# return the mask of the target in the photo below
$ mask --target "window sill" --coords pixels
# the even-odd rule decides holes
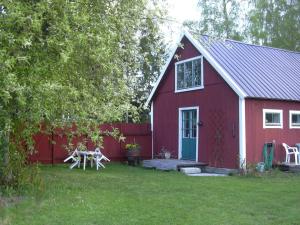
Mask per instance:
[[[300,126],[291,126],[288,128],[293,129],[300,129]]]
[[[197,90],[204,89],[204,86],[200,86],[198,87],[189,88],[185,89],[175,90],[175,93],[185,92]]]
[[[262,128],[267,129],[283,129],[283,126],[266,126],[266,125]]]

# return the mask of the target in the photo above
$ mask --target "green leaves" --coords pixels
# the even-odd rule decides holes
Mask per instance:
[[[193,33],[200,34],[206,34],[212,36],[241,40],[245,39],[254,43],[296,51],[300,51],[300,19],[299,15],[300,9],[300,1],[274,0],[256,0],[248,1],[224,0],[220,1],[212,0],[199,0],[198,5],[201,12],[201,18],[197,21],[187,21],[184,25],[190,29]]]
[[[209,35],[214,37],[225,38],[229,38],[237,40],[242,40],[243,38],[240,24],[242,19],[240,16],[241,12],[240,2],[236,0],[221,0],[223,1],[215,0],[198,0],[198,6],[201,12],[201,18],[199,18],[199,21],[188,21],[183,24],[190,29],[193,33]]]
[[[133,93],[129,89],[126,79],[132,75],[132,68],[140,68],[138,60],[133,60],[139,52],[137,37],[144,28],[144,20],[148,12],[146,8],[147,1],[133,0],[111,1],[87,0],[71,1],[61,0],[43,1],[3,0],[0,14],[0,130],[7,130],[11,135],[10,142],[13,148],[8,149],[16,154],[20,151],[32,152],[34,144],[31,136],[38,131],[41,123],[46,124],[49,130],[61,127],[69,126],[75,122],[79,131],[88,136],[98,145],[102,143],[101,132],[95,128],[100,124],[122,121],[127,113],[136,117],[136,107],[131,105]],[[113,131],[110,135],[118,137]],[[148,33],[154,30],[149,28]]]
[[[299,16],[300,8],[300,1],[293,1],[277,0],[273,1],[267,0],[256,0],[255,3],[255,7],[250,12],[249,26],[250,30],[250,35],[254,43],[260,44],[297,51],[300,51],[300,20]]]

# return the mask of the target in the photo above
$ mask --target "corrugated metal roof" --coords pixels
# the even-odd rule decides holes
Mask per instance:
[[[296,52],[263,46],[248,44],[231,40],[214,41],[210,42],[207,36],[203,36],[197,40],[200,45],[204,46],[209,53],[223,68],[232,78],[242,90],[246,93],[247,97],[276,99],[300,101],[300,52]]]

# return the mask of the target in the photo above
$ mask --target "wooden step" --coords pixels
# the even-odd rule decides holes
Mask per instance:
[[[182,167],[181,169],[180,167],[180,172],[184,173],[185,174],[196,174],[201,173],[201,168],[197,167]]]
[[[179,172],[181,168],[196,167],[201,169],[201,170],[205,169],[206,165],[207,166],[209,165],[206,163],[199,162],[197,163],[191,163],[187,164],[183,163],[177,165],[177,169]]]

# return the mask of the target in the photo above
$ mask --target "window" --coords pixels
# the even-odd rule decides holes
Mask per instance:
[[[263,128],[283,128],[282,115],[282,110],[270,109],[263,109]]]
[[[197,57],[179,62],[178,61],[175,65],[175,92],[189,91],[203,88],[203,76],[202,65],[203,57],[201,56]]]
[[[295,111],[291,110],[290,112],[289,110],[289,118],[290,126],[288,127],[293,128],[300,129],[300,111]]]
[[[197,134],[197,110],[184,110],[182,113],[182,126],[183,138],[196,138]]]

